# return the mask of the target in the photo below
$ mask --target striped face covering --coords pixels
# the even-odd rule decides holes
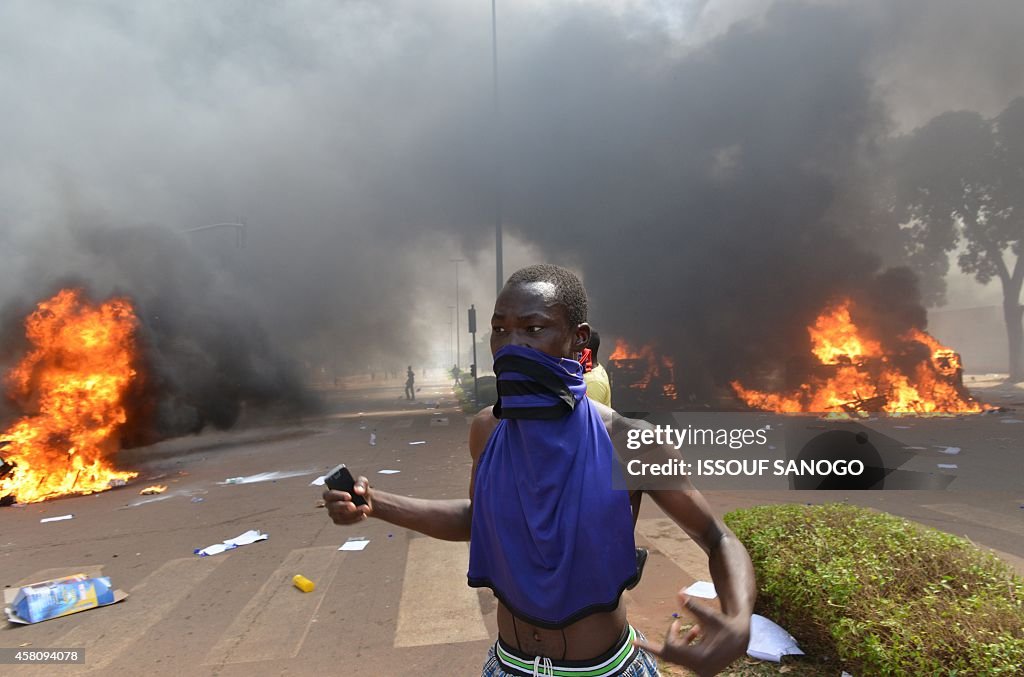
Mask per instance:
[[[580,366],[576,361],[555,358],[527,348],[507,346],[494,355],[500,401],[493,410],[500,420],[478,462],[474,485],[468,585],[489,588],[517,617],[542,627],[559,628],[592,613],[615,609],[623,589],[637,578],[631,511],[628,492],[611,488],[616,455],[603,420],[587,399]]]
[[[586,388],[580,363],[565,358],[556,358],[532,349],[506,345],[495,354],[494,369],[497,379],[498,401],[494,407],[494,416],[503,419],[531,419],[546,420],[559,419],[573,411],[577,403],[585,394]]]

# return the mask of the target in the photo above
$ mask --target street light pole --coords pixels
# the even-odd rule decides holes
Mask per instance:
[[[454,318],[453,314],[456,309],[454,305],[447,306],[450,311],[449,326],[450,331],[448,344],[449,350],[449,359],[454,366],[456,363],[453,352],[455,347],[454,332]]]
[[[465,260],[461,258],[451,259],[449,260],[455,263],[456,293],[456,365],[461,372],[461,339],[459,313],[459,271],[458,264]]]
[[[492,53],[493,75],[494,133],[494,169],[496,212],[496,293],[500,293],[504,283],[503,268],[502,198],[500,168],[501,133],[499,101],[497,36],[496,21],[496,0],[492,0]]]

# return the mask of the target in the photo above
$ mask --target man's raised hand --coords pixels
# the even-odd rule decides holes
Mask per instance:
[[[356,494],[361,496],[367,501],[367,505],[357,506],[352,502],[352,498],[348,492],[326,489],[322,495],[328,514],[334,523],[340,525],[346,525],[355,524],[368,518],[373,512],[372,490],[366,477],[362,475],[356,479],[353,490]]]
[[[749,618],[730,616],[694,601],[681,591],[678,595],[681,607],[695,616],[698,623],[684,633],[680,632],[683,622],[680,618],[674,621],[661,645],[638,639],[634,643],[641,648],[664,660],[684,666],[702,677],[717,674],[739,657],[745,654],[750,635]]]

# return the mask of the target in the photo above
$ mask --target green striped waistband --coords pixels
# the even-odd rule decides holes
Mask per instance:
[[[628,666],[639,650],[632,645],[637,633],[632,626],[628,626],[628,631],[621,642],[609,652],[611,656],[607,658],[602,657],[596,664],[584,665],[577,661],[551,661],[550,669],[541,666],[540,674],[558,677],[612,677]],[[511,648],[504,646],[500,639],[495,646],[495,653],[504,671],[514,675],[529,677],[535,674],[535,661],[511,653]]]

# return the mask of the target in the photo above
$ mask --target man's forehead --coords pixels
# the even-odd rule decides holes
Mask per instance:
[[[522,315],[534,313],[540,313],[549,314],[560,311],[564,312],[564,308],[557,298],[557,290],[554,284],[544,281],[539,281],[504,288],[495,301],[494,315],[504,315],[509,314]]]

